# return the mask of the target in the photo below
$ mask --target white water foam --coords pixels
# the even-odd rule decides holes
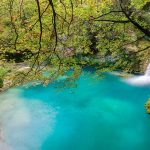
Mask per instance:
[[[130,78],[125,80],[128,81],[126,82],[132,85],[143,86],[145,86],[150,85],[150,64],[149,64],[144,75]]]
[[[6,94],[2,94],[0,97],[0,150],[40,150],[40,148],[46,138],[53,130],[53,129],[55,122],[56,112],[52,107],[47,105],[40,101],[36,100],[30,100],[28,101],[19,97],[19,93],[22,91],[16,90],[12,90]]]

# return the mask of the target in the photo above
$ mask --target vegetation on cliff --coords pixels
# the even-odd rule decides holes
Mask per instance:
[[[1,63],[0,74],[0,78],[11,76],[14,84],[26,83],[31,80],[39,80],[46,84],[63,74],[70,69],[74,70],[69,81],[72,81],[77,78],[80,74],[83,66],[95,66],[98,72],[111,71],[109,70],[121,69],[129,72],[142,71],[143,66],[148,63],[150,54],[149,52],[150,48],[150,20],[149,16],[150,12],[150,4],[149,0],[68,0],[36,0],[31,3],[31,0],[1,0],[0,3],[0,57]],[[27,70],[17,71],[12,67],[10,67],[9,71],[5,68],[11,64],[21,63],[22,62],[31,68]],[[46,76],[42,75],[45,71],[50,73]]]

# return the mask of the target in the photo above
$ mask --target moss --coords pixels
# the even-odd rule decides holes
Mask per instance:
[[[145,107],[148,114],[150,114],[150,97],[145,104]]]

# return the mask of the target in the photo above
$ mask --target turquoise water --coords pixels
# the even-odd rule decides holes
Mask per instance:
[[[77,81],[78,86],[70,89],[66,89],[58,92],[55,86],[59,83],[52,84],[47,87],[40,86],[33,87],[28,89],[24,88],[20,88],[12,89],[0,95],[0,150],[75,150],[149,150],[150,136],[150,115],[145,113],[144,104],[150,96],[150,87],[141,87],[131,86],[125,83],[120,79],[112,75],[108,74],[102,79],[96,79],[91,72],[84,72]]]

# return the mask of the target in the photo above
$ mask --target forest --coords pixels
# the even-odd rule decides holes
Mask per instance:
[[[143,73],[146,67],[149,62],[150,50],[150,4],[149,0],[33,0],[1,0],[0,3],[0,88],[4,86],[9,87],[26,83],[35,80],[47,84],[71,69],[74,70],[68,79],[71,83],[78,78],[81,73],[83,68],[87,66],[94,67],[98,74],[115,70],[121,70],[130,73]],[[48,73],[45,76],[43,72]]]

